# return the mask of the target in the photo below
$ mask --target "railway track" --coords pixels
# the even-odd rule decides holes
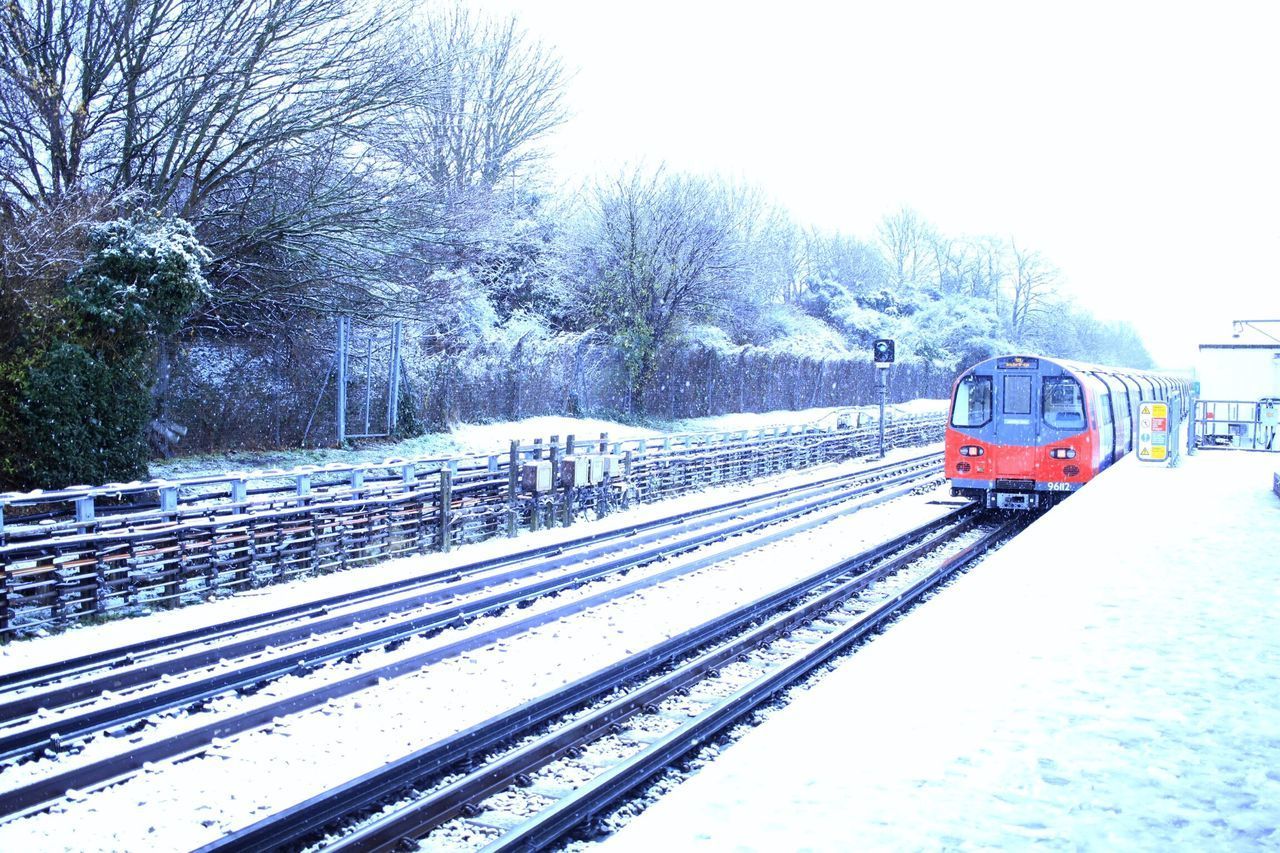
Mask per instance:
[[[937,470],[943,454],[930,453],[817,480],[798,487],[780,488],[691,511],[632,524],[602,533],[594,533],[550,545],[521,550],[491,559],[471,563],[271,611],[116,647],[0,676],[0,703],[13,694],[66,679],[113,671],[159,656],[259,630],[309,622],[343,608],[365,605],[420,591],[445,581],[474,576],[535,561],[560,558],[589,559],[591,552],[648,534],[662,536],[664,531],[678,526],[690,529],[739,515],[828,495],[840,495],[852,486],[898,482],[903,475],[931,473]]]
[[[229,835],[202,851],[312,847],[341,850],[392,850],[423,837],[433,848],[540,849],[615,805],[653,775],[745,717],[907,607],[942,580],[1014,533],[1019,521],[994,520],[968,506],[849,558],[536,700],[415,752]]]
[[[201,702],[236,691],[251,694],[279,677],[304,673],[418,636],[600,578],[613,577],[659,558],[686,552],[772,525],[782,529],[735,547],[740,550],[823,523],[819,511],[862,496],[864,507],[902,494],[936,472],[938,454],[928,455],[727,503],[507,557],[472,564],[368,590],[78,658],[60,667],[45,667],[7,676],[0,698],[0,754],[14,761],[66,750],[95,733],[109,731],[126,747],[116,755],[7,791],[0,803],[0,817],[28,813],[56,801],[68,789],[84,790],[117,781],[147,764],[196,753],[217,739],[233,736],[384,680],[420,670],[423,666],[638,588],[724,557],[724,552],[618,586],[523,620],[512,620],[495,630],[345,678],[148,744],[136,731],[143,720],[169,709],[198,707]]]

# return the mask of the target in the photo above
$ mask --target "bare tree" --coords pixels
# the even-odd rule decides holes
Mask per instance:
[[[802,283],[803,255],[800,230],[784,210],[776,206],[763,204],[753,192],[744,189],[733,191],[743,211],[754,210],[758,215],[753,218],[744,215],[741,241],[749,256],[750,272],[749,299],[758,306],[779,302],[793,301]]]
[[[751,196],[745,200],[731,188],[699,178],[668,175],[661,171],[647,176],[638,170],[595,188],[583,236],[581,280],[587,321],[611,335],[624,353],[631,380],[631,405],[635,409],[651,379],[657,355],[682,325],[712,318],[743,282],[748,267],[742,239],[747,224],[759,215]]]
[[[192,221],[215,256],[207,271],[215,293],[195,321],[224,331],[251,327],[279,332],[299,310],[351,310],[378,302],[387,294],[371,250],[388,242],[397,225],[386,184],[368,153],[368,142],[392,107],[408,102],[415,76],[399,58],[397,8],[348,0],[14,0],[0,15],[0,201],[15,229],[49,219],[41,211],[68,209],[68,198],[128,199],[129,205],[158,208]]]
[[[1012,296],[1009,308],[1008,326],[1011,337],[1018,342],[1024,341],[1035,331],[1037,322],[1046,314],[1051,298],[1055,295],[1059,274],[1057,270],[1040,252],[1021,249],[1015,241],[1011,241],[1012,266],[1011,277]]]
[[[137,188],[147,192],[153,205],[196,220],[211,197],[249,173],[308,152],[313,139],[339,129],[353,136],[404,95],[406,77],[391,60],[386,36],[391,20],[386,8],[366,12],[352,0],[17,0],[6,7],[0,35],[0,176],[11,204],[49,205],[71,190],[118,191]]]
[[[550,49],[530,39],[513,18],[499,21],[476,16],[460,5],[432,18],[413,34],[408,61],[420,71],[421,90],[414,107],[397,118],[402,137],[399,146],[399,159],[438,189],[459,195],[478,190],[488,193],[536,162],[542,156],[537,144],[567,118],[562,99],[566,75],[559,60]]]
[[[977,298],[990,299],[997,313],[999,312],[999,294],[1006,276],[1007,250],[1003,241],[993,237],[982,237],[970,242],[971,250],[966,274],[967,288],[967,295]]]
[[[877,230],[879,246],[884,256],[888,275],[888,283],[893,293],[901,299],[906,299],[916,290],[928,283],[935,276],[935,259],[933,248],[936,238],[936,231],[914,211],[904,207],[898,212],[883,219]]]
[[[866,299],[885,284],[887,272],[883,260],[875,247],[852,236],[837,233],[826,237],[815,235],[811,240],[812,266],[814,275],[841,283],[854,297]]]

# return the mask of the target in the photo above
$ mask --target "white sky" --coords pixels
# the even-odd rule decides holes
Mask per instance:
[[[1068,290],[1101,318],[1134,320],[1156,358],[1170,367],[1191,364],[1196,343],[1229,338],[1231,319],[1280,318],[1274,261],[1280,254],[1280,139],[1276,114],[1280,59],[1274,43],[1280,9],[1276,4],[933,2],[832,3],[798,0],[787,3],[657,0],[624,4],[571,0],[481,0],[487,12],[516,14],[533,37],[555,46],[574,75],[567,96],[574,116],[553,141],[554,168],[570,182],[637,163],[727,175],[760,187],[792,212],[799,223],[870,237],[879,218],[907,204],[948,233],[1010,236],[1045,253],[1065,273]]]

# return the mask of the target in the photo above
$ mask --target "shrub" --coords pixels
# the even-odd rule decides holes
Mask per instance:
[[[93,225],[87,229],[88,257],[66,280],[62,294],[41,310],[28,305],[25,316],[14,318],[27,330],[0,358],[0,434],[7,436],[0,454],[0,486],[11,489],[56,488],[71,484],[133,479],[145,475],[147,456],[146,431],[152,412],[151,387],[156,352],[163,337],[172,334],[208,289],[200,267],[209,258],[185,221],[140,212],[131,217]]]

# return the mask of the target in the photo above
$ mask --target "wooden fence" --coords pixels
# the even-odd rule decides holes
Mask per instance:
[[[877,446],[876,425],[857,427],[844,420],[838,423],[614,441],[607,437],[511,443],[507,454],[445,459],[392,459],[372,464],[337,464],[40,492],[0,494],[0,639],[65,628],[73,622],[144,613],[272,584],[519,532],[568,524],[585,515],[597,517],[630,503],[658,501],[710,486],[746,482],[766,475],[874,453]],[[535,493],[521,477],[529,463],[544,462],[559,476],[590,457],[608,464],[596,483],[576,486],[556,475],[550,489]],[[945,423],[939,414],[886,421],[886,446],[914,446],[941,440]]]

